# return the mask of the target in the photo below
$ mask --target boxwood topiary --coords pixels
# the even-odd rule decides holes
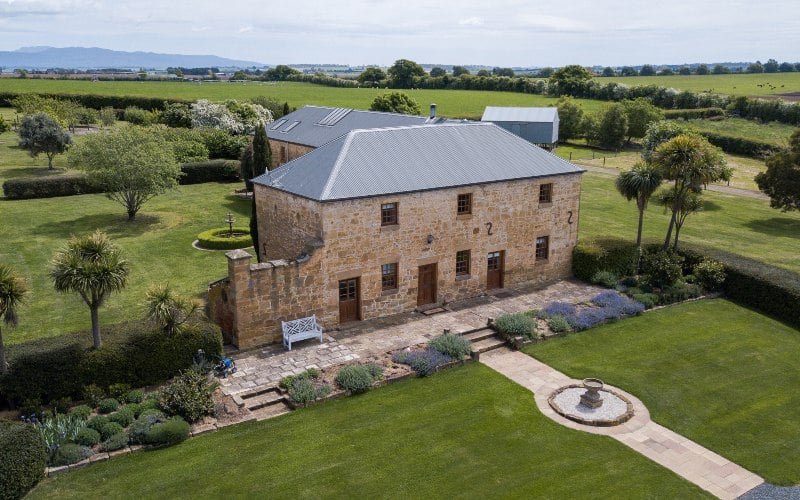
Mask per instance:
[[[65,443],[58,448],[54,454],[51,463],[54,466],[62,466],[76,463],[88,458],[92,455],[91,449],[86,446],[73,443]]]
[[[228,250],[244,248],[252,246],[252,240],[249,227],[239,226],[232,227],[234,233],[243,233],[237,236],[229,237],[225,236],[229,234],[230,228],[217,228],[208,230],[201,233],[197,236],[199,246],[206,249],[223,250]]]
[[[179,417],[174,417],[165,421],[154,424],[144,435],[144,442],[148,444],[159,445],[163,445],[167,446],[178,443],[184,440],[189,436],[190,430],[190,426],[186,421]]]
[[[77,432],[75,439],[75,443],[79,444],[84,446],[91,447],[97,444],[101,441],[101,436],[99,432],[94,429],[86,427]]]
[[[141,403],[144,399],[144,391],[140,389],[135,389],[127,392],[124,400],[128,403]]]
[[[128,434],[124,432],[120,432],[113,435],[104,441],[100,446],[100,450],[106,452],[115,451],[123,448],[128,445],[129,439]]]
[[[87,423],[86,427],[93,429],[99,432],[109,421],[108,417],[103,415],[98,415],[89,419]]]
[[[76,415],[84,419],[88,419],[91,413],[92,409],[87,405],[79,405],[71,408],[68,412],[69,415]]]
[[[135,417],[133,409],[126,407],[122,407],[117,411],[109,415],[109,419],[111,422],[115,422],[119,424],[123,427],[129,426],[133,421]]]
[[[145,435],[155,424],[164,421],[166,418],[162,412],[155,410],[147,410],[129,426],[128,431],[129,440],[131,444],[143,444],[145,441]]]
[[[33,425],[17,422],[0,420],[0,498],[16,500],[22,498],[43,477],[47,459],[44,442],[41,434]]]

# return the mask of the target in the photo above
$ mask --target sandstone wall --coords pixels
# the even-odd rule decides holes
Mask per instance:
[[[321,207],[320,203],[256,184],[253,187],[256,204],[259,238],[259,249],[263,260],[296,258],[306,250],[306,245],[311,241],[320,239],[322,231]]]
[[[279,140],[279,138],[269,138],[269,141],[272,153],[272,168],[274,168],[303,155],[315,149],[315,148]]]

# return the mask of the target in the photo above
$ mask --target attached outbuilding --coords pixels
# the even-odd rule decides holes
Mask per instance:
[[[486,122],[491,122],[536,145],[550,149],[554,148],[558,141],[559,119],[557,107],[490,107],[485,108],[481,121]]]

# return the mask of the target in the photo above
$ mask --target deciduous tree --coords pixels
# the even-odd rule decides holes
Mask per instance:
[[[176,161],[173,146],[156,130],[140,127],[128,127],[89,135],[69,153],[69,165],[85,171],[92,182],[103,189],[109,198],[125,206],[129,220],[133,220],[143,204],[155,196],[177,187],[177,179],[181,174],[180,167]]]
[[[388,74],[390,86],[394,88],[408,89],[414,87],[414,79],[425,75],[425,71],[420,65],[413,61],[405,59],[398,59],[388,70]]]
[[[419,105],[415,100],[406,94],[398,92],[391,92],[378,95],[373,101],[370,107],[371,111],[376,111],[391,112],[412,115],[419,115],[421,112]]]
[[[19,147],[28,151],[31,156],[36,157],[42,152],[48,157],[48,169],[53,169],[52,161],[55,155],[65,152],[72,143],[72,137],[57,121],[45,113],[40,112],[25,117],[19,128]]]
[[[470,71],[465,67],[463,66],[457,65],[452,67],[452,73],[454,77],[458,77],[462,75],[469,75]]]
[[[592,79],[593,75],[591,71],[579,65],[569,65],[556,70],[549,79],[550,85],[555,86],[559,95],[565,94],[574,96],[579,94],[586,82]]]
[[[623,107],[627,118],[627,142],[630,143],[632,138],[641,138],[645,136],[648,127],[651,123],[663,120],[664,115],[663,111],[650,103],[650,101],[645,98],[640,97],[633,100],[626,100],[621,103]]]
[[[381,69],[377,67],[367,67],[358,77],[358,81],[363,84],[366,84],[373,87],[377,86],[381,82],[385,81],[387,77],[386,73]]]
[[[589,142],[608,149],[619,150],[623,145],[628,126],[626,114],[624,109],[621,104],[613,104],[605,108],[601,113],[597,119],[594,126],[586,130],[587,139]]]
[[[581,136],[581,128],[584,114],[583,109],[568,96],[562,96],[557,103],[558,114],[559,118],[559,141],[564,141]]]
[[[640,76],[652,76],[656,75],[656,71],[654,67],[652,65],[646,64],[640,68],[639,73]]]
[[[447,74],[446,70],[440,67],[435,67],[431,68],[430,73],[429,73],[431,77],[442,77],[446,75],[448,75]]]
[[[785,211],[800,210],[800,128],[790,136],[790,150],[777,153],[769,157],[766,162],[767,167],[766,171],[756,175],[755,180],[760,190],[770,197],[770,206]]]
[[[51,264],[50,275],[56,290],[63,293],[76,292],[90,309],[94,347],[99,348],[102,344],[98,311],[110,294],[120,290],[125,286],[129,272],[129,263],[123,256],[120,248],[111,242],[106,234],[98,230],[91,235],[71,238],[65,248],[56,252]]]
[[[10,267],[4,264],[0,263],[0,317],[1,321],[10,327],[16,327],[18,320],[18,314],[17,309],[24,299],[28,291],[25,281],[14,273]],[[7,369],[7,365],[2,334],[2,330],[0,330],[0,374],[5,374]]]

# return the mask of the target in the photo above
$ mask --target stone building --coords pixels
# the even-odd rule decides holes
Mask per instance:
[[[351,130],[421,125],[445,122],[445,120],[436,117],[436,104],[431,104],[431,112],[428,117],[350,109],[314,106],[305,106],[267,125],[267,133],[273,154],[272,159],[273,167],[281,165],[297,158],[343,135]]]
[[[354,130],[254,180],[262,263],[255,265],[247,251],[228,252],[229,276],[213,285],[208,295],[212,317],[222,325],[229,341],[242,348],[281,341],[281,321],[315,314],[326,330],[345,323],[447,304],[454,300],[480,295],[488,290],[532,282],[546,282],[570,275],[572,250],[577,240],[581,169],[490,123],[471,123]]]

